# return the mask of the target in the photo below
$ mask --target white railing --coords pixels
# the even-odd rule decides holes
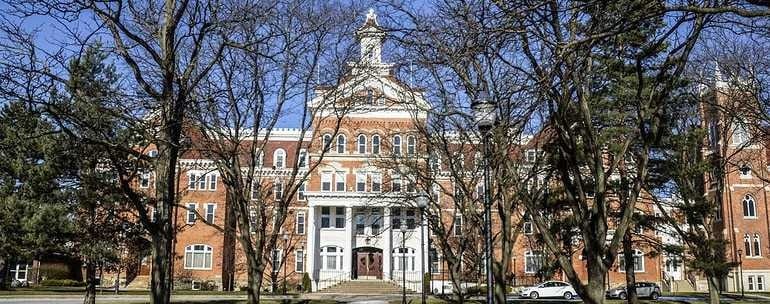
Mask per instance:
[[[326,288],[334,286],[342,282],[348,281],[351,279],[351,275],[349,271],[337,270],[318,270],[318,281],[316,282],[317,286],[317,290],[322,290]]]
[[[406,279],[406,287],[409,291],[420,292],[422,289],[422,285],[421,276],[420,272],[416,271],[408,271],[404,272],[399,270],[393,270],[391,277],[391,280],[398,285],[404,287],[404,275]]]

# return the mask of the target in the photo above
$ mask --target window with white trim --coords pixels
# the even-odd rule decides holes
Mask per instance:
[[[252,180],[251,189],[251,198],[252,200],[256,200],[260,198],[260,185],[258,181],[256,180]]]
[[[345,216],[346,216],[345,207],[335,207],[335,228],[345,228],[345,221],[346,223]]]
[[[284,184],[282,180],[280,179],[275,179],[273,183],[273,188],[274,198],[275,200],[279,200],[283,199],[284,188]]]
[[[756,209],[756,204],[754,199],[751,195],[747,194],[742,201],[743,209],[743,216],[746,218],[754,218],[757,216]]]
[[[740,123],[742,124],[738,124],[734,125],[734,129],[732,139],[733,144],[736,145],[742,145],[746,143],[749,139],[749,134],[744,124]]]
[[[148,152],[148,156],[151,158],[154,158],[158,156],[158,151],[156,150],[152,150]]]
[[[530,149],[526,151],[526,161],[530,163],[533,163],[537,161],[537,151],[533,149]]]
[[[197,218],[196,210],[197,208],[197,203],[188,203],[187,208],[187,224],[194,224]]]
[[[20,281],[25,283],[28,279],[28,272],[30,267],[27,263],[21,262],[23,263],[17,263],[14,265],[12,265],[8,268],[10,268],[10,279]]]
[[[306,192],[307,183],[306,181],[302,181],[298,186],[297,193],[297,198],[299,201],[303,201],[306,200],[305,192]]]
[[[309,155],[306,149],[300,149],[298,157],[298,168],[308,168],[309,164]]]
[[[335,191],[340,192],[345,192],[346,190],[346,186],[345,188],[346,182],[346,175],[344,171],[337,171],[335,175]]]
[[[752,243],[752,253],[754,257],[759,257],[763,254],[761,254],[760,235],[757,233],[756,232],[753,236]]]
[[[362,212],[357,212],[355,216],[355,234],[358,235],[364,235],[365,233],[366,219],[366,215]]]
[[[416,191],[416,187],[415,182],[411,179],[407,178],[406,181],[406,192],[411,193],[417,192]]]
[[[210,224],[213,224],[215,220],[215,216],[216,204],[214,203],[208,203],[207,205],[206,203],[205,218],[206,222]]]
[[[392,251],[392,261],[393,269],[399,271],[415,271],[416,257],[416,252],[414,248],[404,247],[399,248],[394,248]]]
[[[343,256],[344,252],[343,248],[335,246],[326,246],[321,248],[320,254],[321,258],[321,270],[343,270]]]
[[[432,195],[433,203],[438,204],[440,203],[441,199],[442,187],[437,183],[436,183],[430,188],[432,188],[431,195]]]
[[[201,244],[192,245],[186,246],[185,250],[184,269],[201,270],[207,270],[212,269],[212,261],[213,251],[212,247],[207,245]]]
[[[304,255],[304,250],[296,250],[295,253],[295,272],[299,273],[303,273],[305,270],[304,263],[305,253]]]
[[[391,176],[391,192],[401,192],[402,190],[402,181],[400,175],[395,175],[395,174]]]
[[[331,144],[332,137],[331,134],[324,134],[322,137],[322,151],[325,152],[330,150],[331,146],[332,142]]]
[[[530,251],[526,251],[524,256],[525,258],[525,273],[533,274],[539,272],[543,265],[543,256],[541,252],[535,251],[536,252]]]
[[[751,275],[750,274],[747,278],[748,285],[747,283],[748,292],[749,291],[753,291],[755,290],[754,287],[755,276]]]
[[[765,283],[764,275],[758,275],[756,278],[757,291],[763,291],[765,290],[764,281]]]
[[[356,191],[359,192],[365,192],[366,190],[367,175],[363,172],[360,172],[356,174]]]
[[[195,191],[215,191],[217,187],[217,183],[218,177],[217,173],[213,172],[206,173],[198,172],[188,172],[188,190]]]
[[[372,144],[371,150],[372,154],[378,155],[379,153],[380,155],[380,136],[376,134],[372,136],[371,146]]]
[[[522,229],[524,234],[526,235],[530,235],[533,234],[534,229],[533,227],[533,223],[530,216],[529,215],[525,215],[523,219],[523,225]]]
[[[357,138],[357,149],[359,154],[364,154],[366,153],[366,149],[367,141],[366,136],[363,134],[359,134]]]
[[[283,257],[282,250],[278,249],[273,249],[272,251],[271,260],[272,264],[271,264],[273,271],[278,271],[280,268],[282,264]]]
[[[372,173],[371,176],[372,182],[371,187],[371,191],[374,192],[380,192],[382,187],[382,175],[379,173]]]
[[[337,137],[336,152],[341,154],[344,153],[345,153],[346,147],[346,139],[345,135],[341,134],[340,133]]]
[[[395,155],[401,155],[401,137],[400,135],[396,135],[393,137],[392,154]]]
[[[416,228],[417,218],[417,214],[416,209],[412,208],[402,208],[398,207],[391,209],[391,216],[393,223],[394,229],[400,229],[401,223],[405,223],[408,229],[412,230]]]
[[[144,172],[146,173],[141,173],[139,176],[139,187],[142,188],[149,188],[150,182],[150,173],[148,172]]]
[[[407,155],[412,156],[416,154],[416,137],[411,135],[409,136],[407,136]]]
[[[463,220],[461,215],[455,215],[453,223],[453,233],[455,236],[459,236],[463,234],[462,233],[463,227],[462,229]]]
[[[277,169],[281,169],[285,168],[286,160],[286,152],[283,148],[279,148],[274,151],[273,160],[273,167]]]
[[[264,166],[264,152],[260,150],[259,150],[257,151],[256,152],[254,162],[254,167],[256,168],[260,168]]]
[[[637,273],[645,272],[644,261],[644,254],[639,250],[634,250],[633,254],[634,272]],[[625,259],[623,253],[618,255],[619,267],[619,272],[625,272]]]
[[[321,191],[323,192],[327,192],[331,191],[332,183],[332,172],[328,171],[325,171],[321,173]]]
[[[304,211],[298,211],[296,215],[295,222],[295,233],[300,235],[305,234],[305,219],[306,215]]]
[[[436,153],[432,153],[429,159],[429,167],[431,171],[435,173],[441,171],[441,163],[440,156]]]
[[[331,207],[330,207],[325,206],[321,207],[321,228],[330,228],[331,226]]]

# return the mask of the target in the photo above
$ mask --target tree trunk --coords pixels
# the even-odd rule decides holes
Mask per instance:
[[[83,304],[95,304],[96,300],[95,301],[96,293],[96,267],[92,261],[89,258],[86,264],[86,281],[85,294]]]
[[[222,291],[234,291],[235,289],[234,275],[235,271],[236,230],[237,220],[235,212],[235,207],[230,203],[231,199],[226,199],[227,203],[225,213],[225,219],[223,247],[222,252],[223,252],[222,263]]]
[[[496,303],[506,303],[507,283],[505,276],[506,267],[497,262],[492,262],[494,279],[494,297]]]
[[[582,299],[584,303],[595,304],[603,304],[605,299],[605,293],[606,289],[605,282],[607,275],[606,269],[601,264],[601,258],[597,256],[594,261],[589,260],[587,265],[588,281],[583,292]]]
[[[263,275],[264,267],[262,267],[256,259],[259,259],[259,257],[253,256],[247,256],[248,278],[248,282],[247,295],[249,304],[257,304],[260,302],[262,279],[263,281]]]
[[[151,291],[151,304],[165,304],[170,302],[170,288],[171,280],[170,257],[172,250],[171,246],[172,242],[171,239],[165,237],[154,235],[152,247],[153,247],[152,256]]]
[[[8,278],[9,268],[9,264],[5,258],[0,258],[0,290],[7,290],[9,289]]]
[[[715,276],[711,276],[707,275],[708,286],[709,292],[709,303],[712,304],[716,304],[720,303],[719,278]]]
[[[625,268],[626,287],[627,299],[627,303],[635,304],[639,303],[639,301],[635,285],[635,276],[634,267],[635,269],[634,252],[632,246],[632,240],[631,231],[626,231],[623,240],[623,255],[625,262],[624,268]]]

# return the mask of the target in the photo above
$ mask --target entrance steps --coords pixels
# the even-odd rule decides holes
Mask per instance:
[[[345,281],[324,289],[320,291],[320,293],[341,294],[363,294],[374,295],[397,294],[402,294],[402,287],[390,281],[380,280],[352,280],[350,281]],[[413,291],[407,289],[407,293],[413,293]]]
[[[694,287],[692,285],[688,280],[672,280],[671,283],[671,292],[692,292],[696,291]]]

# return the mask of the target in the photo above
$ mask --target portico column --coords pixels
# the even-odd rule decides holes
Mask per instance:
[[[383,279],[387,280],[391,279],[391,258],[392,250],[391,246],[392,242],[392,230],[391,223],[390,208],[386,207],[383,211],[384,216],[383,220],[384,220],[383,226],[386,230],[383,234],[384,245],[383,246]]]
[[[347,269],[352,279],[352,268],[353,230],[352,228],[353,224],[352,220],[353,216],[352,207],[345,207],[345,242],[346,246],[343,259],[343,269]]]
[[[309,272],[311,280],[311,287],[313,292],[317,292],[317,279],[318,281],[315,263],[318,252],[316,239],[317,231],[317,227],[316,223],[317,221],[315,212],[316,208],[315,206],[309,206],[308,211],[308,222],[307,249],[307,270],[305,270]]]

